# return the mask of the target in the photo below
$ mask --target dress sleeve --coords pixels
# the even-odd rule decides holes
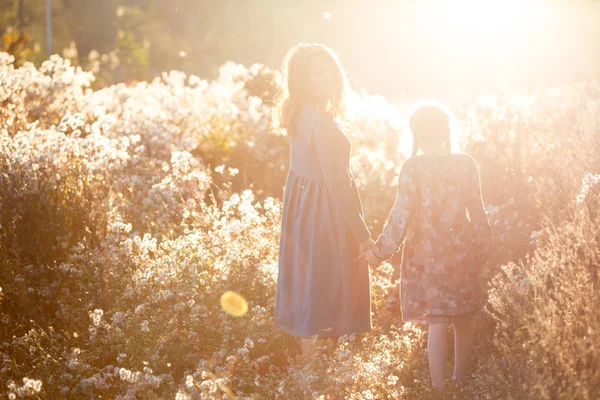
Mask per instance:
[[[315,137],[315,142],[319,160],[328,190],[334,202],[339,208],[345,220],[355,239],[360,243],[368,240],[371,236],[362,215],[362,206],[359,193],[351,174],[347,160],[341,152],[348,148],[347,139],[337,124],[333,121],[320,121]]]
[[[494,240],[490,224],[488,220],[482,197],[481,182],[478,166],[473,158],[469,157],[469,166],[468,170],[469,184],[469,192],[467,196],[467,208],[469,216],[473,229],[474,235],[473,242],[477,263],[483,263],[488,259],[492,250]]]
[[[398,183],[397,196],[395,202],[386,222],[383,232],[379,237],[374,247],[375,256],[381,260],[386,260],[396,253],[405,239],[408,227],[411,220],[414,215],[418,199],[416,186],[417,182],[415,178],[412,164],[408,160],[402,167]]]

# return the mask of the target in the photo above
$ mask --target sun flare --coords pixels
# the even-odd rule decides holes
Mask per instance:
[[[510,0],[501,2],[488,0],[459,0],[450,2],[436,2],[424,8],[429,17],[429,22],[432,26],[431,32],[438,38],[441,45],[447,46],[456,53],[463,56],[472,53],[485,53],[491,57],[495,54],[508,55],[510,51],[528,44],[530,40],[542,32],[544,28],[552,23],[552,12],[547,2],[539,1],[522,1]]]
[[[248,304],[246,300],[239,294],[232,291],[228,291],[223,293],[220,299],[221,305],[224,311],[231,315],[235,317],[240,317],[246,314],[248,310]]]

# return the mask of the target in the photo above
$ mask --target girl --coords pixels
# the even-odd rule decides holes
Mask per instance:
[[[344,118],[347,90],[347,78],[335,54],[324,46],[315,44],[307,45],[300,44],[292,49],[285,58],[284,67],[286,82],[284,92],[275,111],[275,122],[289,134],[291,147],[291,165],[285,188],[280,243],[279,268],[275,309],[275,324],[285,332],[301,338],[302,351],[307,352],[312,338],[367,332],[371,328],[370,287],[369,271],[363,260],[358,260],[359,255],[366,253],[373,243],[363,217],[362,205],[349,165],[351,143],[335,120]]]
[[[372,265],[378,265],[396,252],[406,237],[401,274],[401,308],[404,321],[429,323],[428,354],[432,385],[441,392],[445,389],[444,368],[447,355],[447,330],[450,323],[453,327],[455,336],[455,363],[453,379],[459,381],[466,377],[474,339],[471,318],[483,305],[484,295],[478,282],[478,270],[490,251],[493,239],[482,200],[478,167],[470,155],[451,153],[450,120],[448,113],[436,105],[417,108],[410,118],[410,128],[413,134],[413,156],[402,165],[399,181],[397,197],[383,232],[365,259]],[[423,154],[416,156],[420,148]]]

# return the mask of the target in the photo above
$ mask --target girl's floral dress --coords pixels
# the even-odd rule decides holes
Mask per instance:
[[[403,320],[415,322],[450,322],[454,319],[471,315],[483,306],[484,295],[478,280],[479,268],[491,250],[493,238],[482,200],[479,172],[475,161],[470,155],[449,153],[444,155],[422,155],[408,159],[404,164],[400,174],[397,197],[383,232],[379,237],[374,247],[374,253],[380,260],[386,260],[398,251],[401,244],[405,241],[401,275],[401,304]]]

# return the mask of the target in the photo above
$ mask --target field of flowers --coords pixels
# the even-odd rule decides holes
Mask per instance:
[[[369,334],[324,341],[318,356],[303,361],[296,340],[277,331],[272,318],[275,289],[282,190],[287,170],[288,140],[270,127],[270,105],[282,78],[278,73],[259,66],[224,65],[217,80],[207,81],[175,71],[148,82],[90,90],[94,76],[55,56],[38,68],[30,64],[14,69],[12,57],[0,53],[0,394],[6,398],[238,399],[431,399],[426,356],[426,330],[421,326],[403,323],[386,312],[382,301],[392,270],[388,264],[373,273],[374,330]],[[498,244],[492,260],[481,273],[489,294],[485,312],[476,318],[479,331],[472,379],[463,387],[450,389],[450,399],[600,399],[600,296],[597,291],[600,244],[600,88],[595,82],[544,89],[524,95],[507,91],[482,97],[466,104],[449,104],[459,118],[456,142],[480,162],[484,195]],[[410,105],[395,105],[380,97],[363,94],[354,96],[354,119],[347,129],[354,143],[353,168],[374,233],[378,233],[394,199],[396,177],[411,141],[404,124]],[[226,291],[238,292],[248,301],[248,313],[237,318],[223,311],[219,300]]]

